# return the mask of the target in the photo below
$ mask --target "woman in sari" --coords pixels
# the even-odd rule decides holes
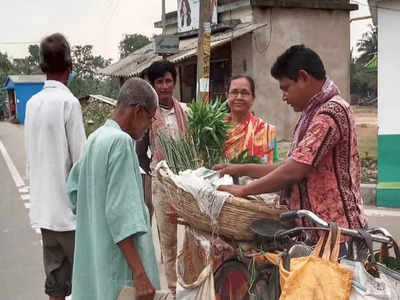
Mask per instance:
[[[226,119],[234,125],[228,132],[228,136],[225,142],[224,154],[226,158],[230,160],[247,150],[247,155],[257,156],[262,158],[265,163],[271,163],[278,160],[278,155],[275,131],[275,127],[258,118],[251,113],[251,109],[255,100],[255,86],[254,81],[250,76],[240,75],[232,78],[229,83],[227,89],[227,95],[228,103],[231,113]]]

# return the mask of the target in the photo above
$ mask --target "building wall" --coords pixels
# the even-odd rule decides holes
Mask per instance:
[[[166,30],[165,34],[173,34],[177,33],[177,23],[173,23],[175,24],[166,25]]]
[[[378,112],[379,134],[400,134],[400,124],[398,120],[398,116],[400,112],[400,102],[397,95],[398,87],[393,82],[394,78],[397,78],[400,70],[400,58],[399,54],[400,44],[399,34],[400,20],[399,14],[400,2],[396,1],[380,1],[379,5],[384,7],[396,9],[395,10],[383,9],[378,9],[378,31],[379,29],[378,39]]]
[[[228,22],[232,20],[241,20],[242,23],[249,22],[251,22],[253,17],[252,16],[252,11],[251,6],[246,6],[248,7],[242,7],[237,9],[226,11],[220,14],[219,17],[219,22]]]
[[[277,57],[289,47],[295,44],[304,44],[313,49],[321,56],[328,74],[338,85],[344,98],[350,102],[350,74],[349,70],[350,40],[349,13],[345,11],[309,9],[282,9],[278,8],[268,9],[253,8],[253,22],[271,24],[254,32],[251,46],[253,55],[253,73],[256,83],[256,99],[254,109],[256,114],[277,127],[278,139],[290,139],[298,115],[285,103],[281,100],[282,96],[278,83],[270,74],[270,69]]]
[[[378,32],[378,101],[378,171],[377,206],[400,207],[400,158],[398,154],[400,151],[400,124],[398,120],[398,116],[400,112],[400,103],[398,98],[397,87],[394,82],[398,75],[400,67],[400,59],[399,55],[400,41],[398,37],[398,29],[400,25],[400,20],[399,16],[400,4],[398,1],[379,1],[379,6],[385,7],[385,9],[377,8]]]
[[[253,59],[252,46],[251,48],[252,42],[252,34],[246,34],[236,39],[231,42],[232,50],[232,75],[246,74],[247,75],[253,75]]]

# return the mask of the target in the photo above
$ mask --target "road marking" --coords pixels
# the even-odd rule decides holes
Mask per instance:
[[[24,205],[28,210],[30,208],[31,204],[29,202],[25,202],[27,203],[24,203]]]
[[[40,228],[36,228],[34,229],[37,234],[41,234],[41,232]]]
[[[383,216],[400,217],[400,210],[396,209],[382,209],[378,208],[374,209],[368,208],[366,209],[365,210],[365,214],[368,216],[385,217]]]
[[[25,184],[21,176],[16,168],[7,151],[5,147],[1,141],[0,142],[0,151],[3,156],[8,167],[11,175],[14,181],[17,188],[19,188],[25,186]]]
[[[19,192],[22,193],[29,193],[29,186],[25,186],[21,188],[19,188]]]
[[[22,194],[20,195],[22,199],[22,200],[27,201],[30,199],[30,195],[28,194]]]

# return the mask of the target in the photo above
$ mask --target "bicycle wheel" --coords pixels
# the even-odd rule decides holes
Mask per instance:
[[[227,261],[220,266],[214,274],[214,283],[216,295],[216,300],[249,300],[249,296],[248,291],[249,287],[249,283],[251,275],[247,269],[246,265],[238,261],[234,260],[229,260],[231,261]]]

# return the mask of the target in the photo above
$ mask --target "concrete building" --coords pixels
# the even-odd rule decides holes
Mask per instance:
[[[218,15],[218,24],[212,27],[210,90],[212,98],[224,94],[226,81],[233,75],[246,74],[254,77],[256,85],[256,99],[254,107],[254,114],[277,126],[278,139],[290,139],[297,116],[281,99],[281,93],[277,82],[270,74],[270,69],[277,56],[292,45],[302,43],[319,53],[326,66],[327,72],[339,87],[344,98],[350,100],[350,72],[349,68],[350,50],[350,37],[349,12],[358,8],[357,4],[350,4],[348,0],[310,0],[306,1],[292,0],[219,0],[217,9]],[[177,11],[166,14],[166,34],[177,34],[180,38],[179,53],[167,58],[177,65],[178,75],[176,97],[187,103],[195,98],[196,82],[196,53],[197,41],[196,32],[178,33]],[[119,77],[123,80],[128,77],[139,76],[152,62],[162,58],[153,53],[151,44],[135,52],[118,62],[100,71],[101,74]],[[161,21],[155,23],[155,27],[161,27]]]
[[[400,111],[400,103],[398,99],[398,94],[397,87],[394,83],[400,68],[400,58],[398,52],[400,48],[400,41],[398,31],[400,24],[400,1],[392,0],[375,0],[369,2],[374,25],[378,26],[378,134],[378,171],[377,206],[400,207],[400,124],[398,118]]]

